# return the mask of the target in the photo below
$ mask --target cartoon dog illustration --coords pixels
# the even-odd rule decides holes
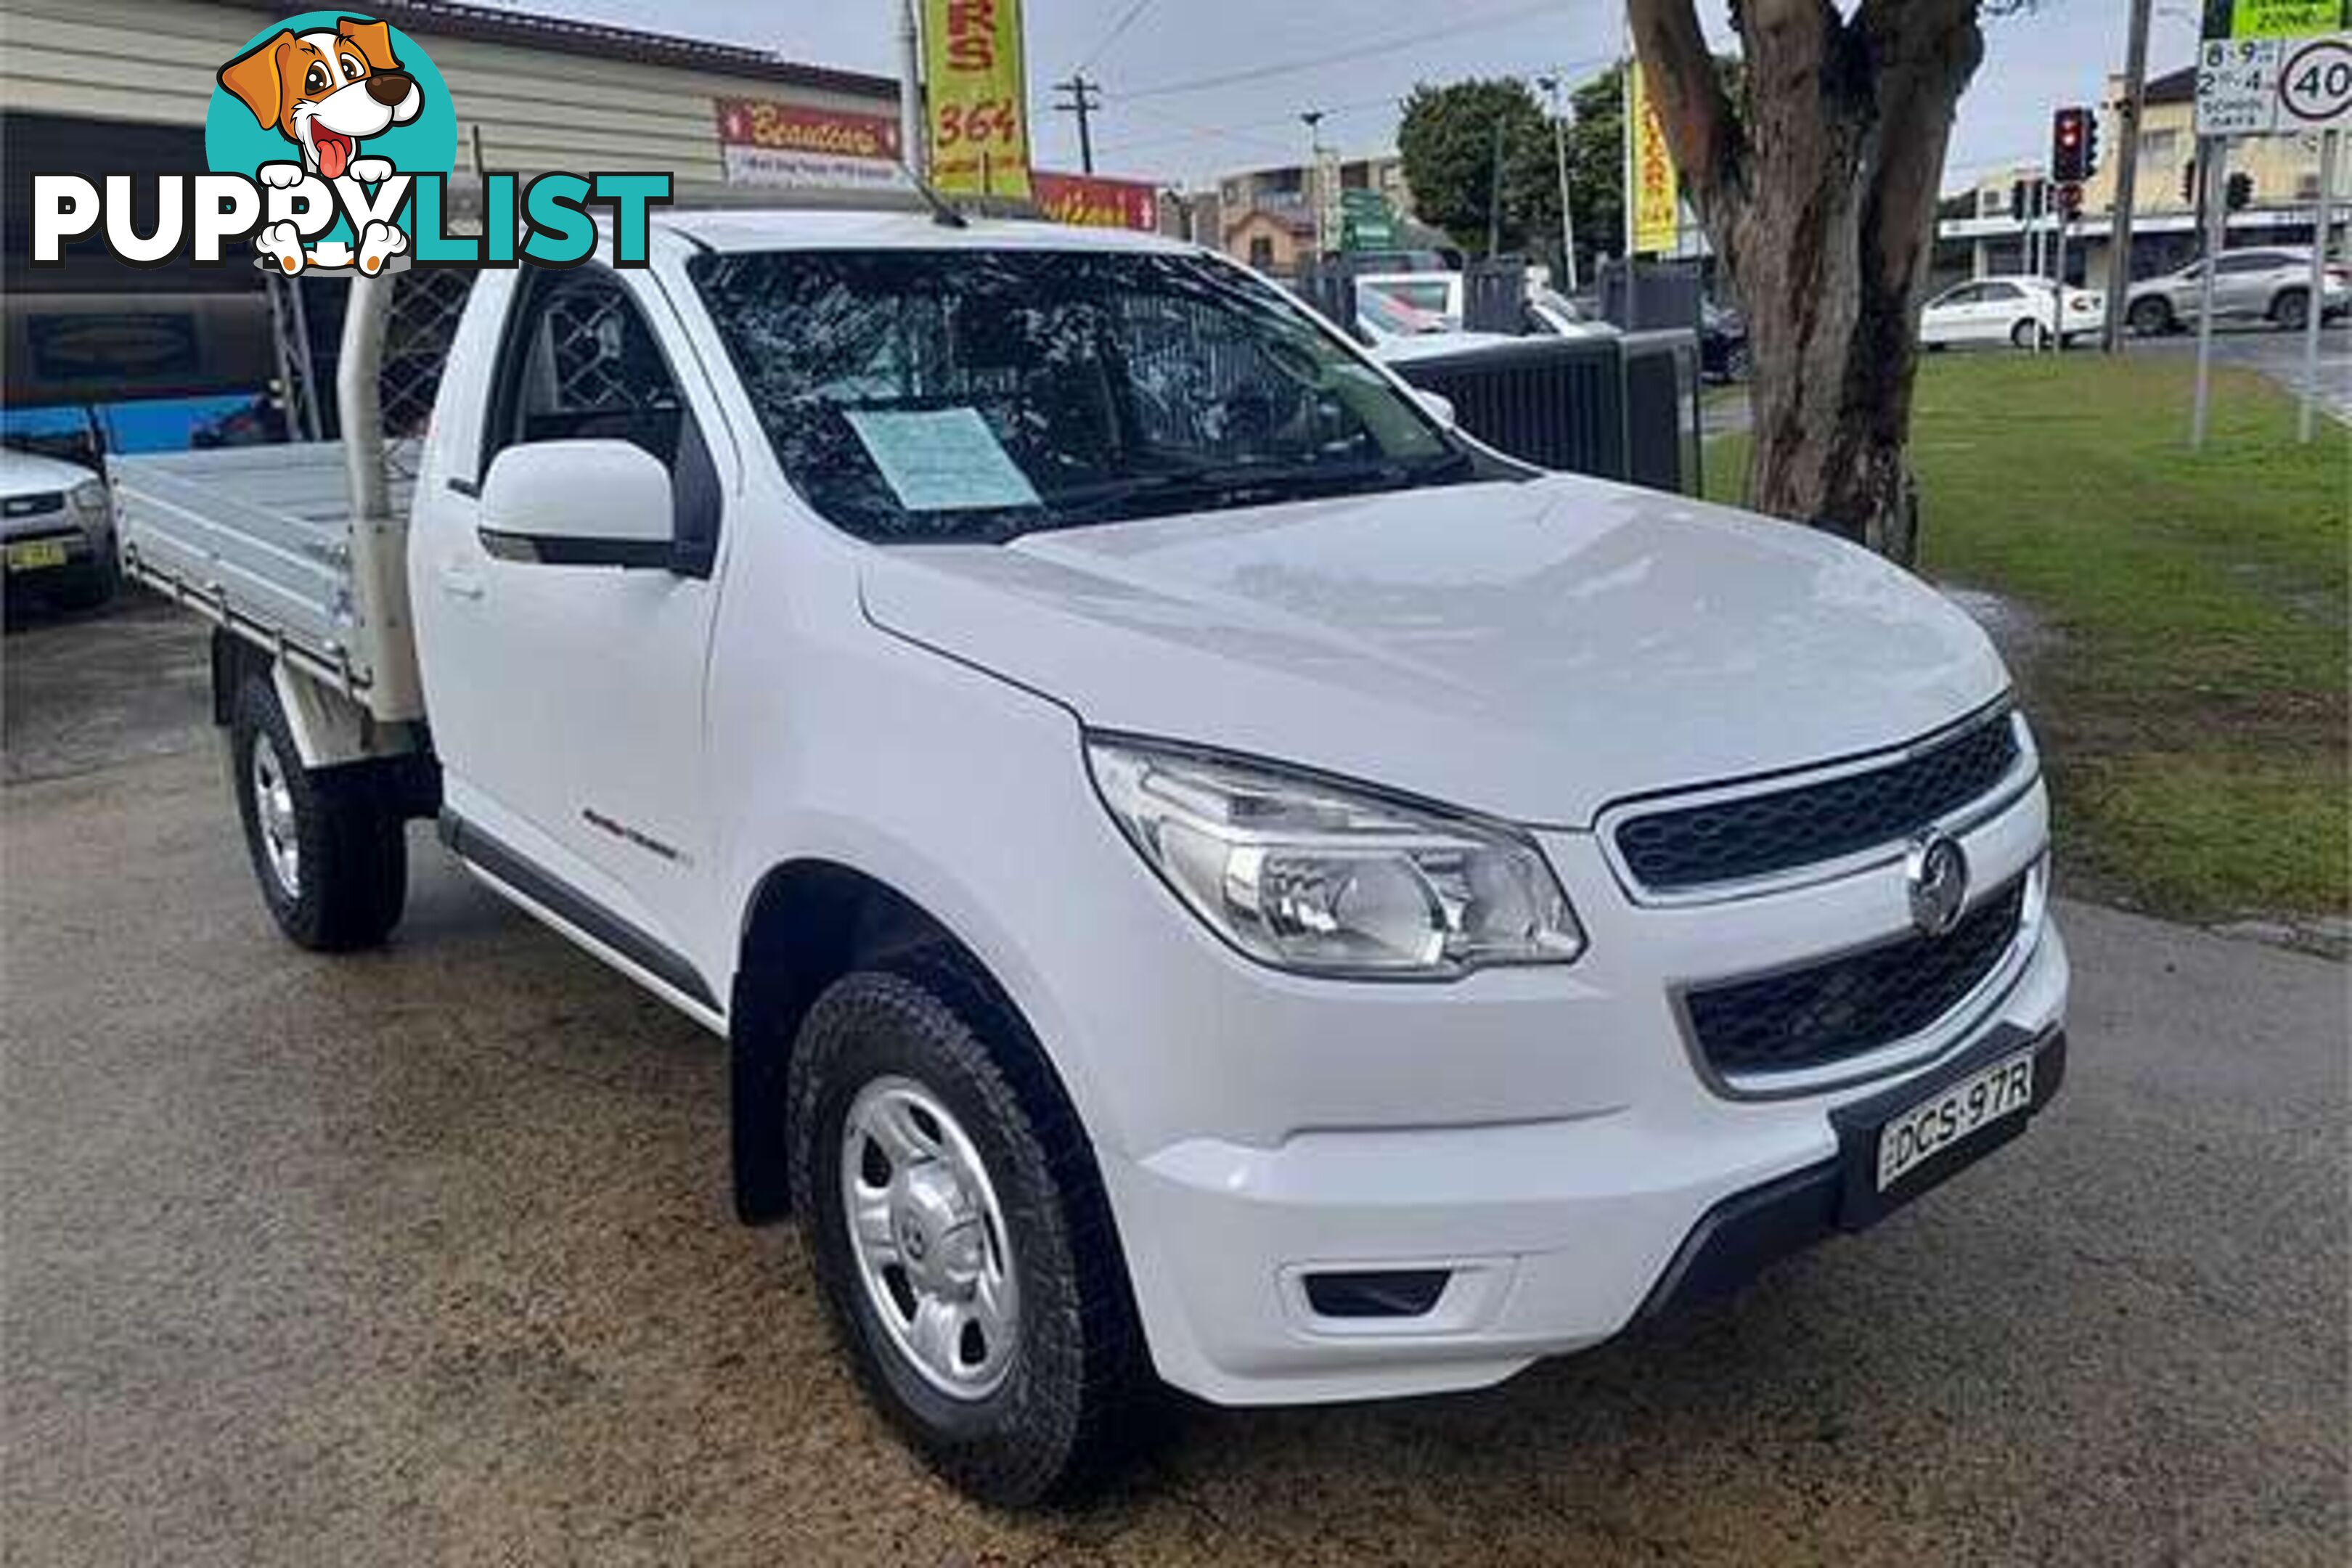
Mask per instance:
[[[301,163],[264,163],[258,176],[267,186],[291,188],[311,173],[331,181],[349,175],[367,184],[378,184],[396,172],[389,159],[360,155],[361,141],[416,119],[422,109],[422,89],[394,56],[387,23],[345,16],[333,27],[299,34],[285,29],[220,69],[220,86],[244,103],[262,127],[276,129],[300,150]],[[356,249],[362,269],[374,274],[390,256],[406,248],[406,236],[390,224],[370,223]],[[289,273],[299,272],[304,259],[299,236],[289,222],[266,226],[257,243]]]

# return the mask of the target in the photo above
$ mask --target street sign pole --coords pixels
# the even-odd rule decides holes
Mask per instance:
[[[924,132],[924,104],[921,78],[921,41],[915,0],[900,0],[898,30],[901,161],[919,180],[927,174],[929,166]]]
[[[2059,207],[2055,245],[2054,291],[2056,317],[2051,347],[2053,353],[2063,354],[2064,347],[2066,260],[2070,218],[2063,196]]]
[[[2216,270],[2223,248],[2227,210],[2225,190],[2228,142],[2223,136],[2204,137],[2199,154],[2207,184],[2205,204],[2208,216],[2200,280],[2200,309],[2190,439],[2191,450],[2201,450],[2205,444],[2208,427]]]
[[[2302,396],[2298,420],[2298,439],[2305,445],[2315,440],[2316,410],[2320,396],[2319,356],[2326,295],[2327,253],[2333,220],[2333,201],[2341,132],[2332,128],[2323,132],[2313,243],[2308,303],[2305,313]]]

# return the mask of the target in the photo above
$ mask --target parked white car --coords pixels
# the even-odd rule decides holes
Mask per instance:
[[[1156,237],[897,214],[657,212],[646,266],[481,271],[448,356],[428,437],[386,460],[369,413],[394,279],[347,284],[342,447],[258,448],[121,461],[130,558],[140,575],[218,621],[214,665],[240,817],[262,897],[289,939],[322,950],[383,942],[403,911],[406,818],[437,815],[446,845],[487,886],[730,1043],[736,1208],[752,1223],[799,1214],[819,1287],[870,1394],[935,1466],[978,1495],[1019,1503],[1076,1486],[1119,1458],[1162,1384],[1229,1405],[1355,1400],[1478,1387],[1739,1283],[1776,1256],[1878,1219],[2019,1133],[2061,1083],[2068,961],[2049,913],[2049,810],[2033,740],[1985,634],[1916,578],[1827,534],[1633,487],[1526,470],[1464,439],[1388,371],[1242,268]]]
[[[2213,279],[2215,321],[2267,321],[2290,330],[2301,330],[2307,320],[2311,295],[2311,252],[2307,247],[2263,247],[2225,251],[2217,262]],[[2133,284],[2127,299],[2126,319],[2135,331],[2146,335],[2175,331],[2197,323],[2203,300],[2204,263],[2201,259],[2176,271]],[[2352,268],[2331,263],[2325,268],[2322,302],[2323,319],[2332,319],[2352,309]]]
[[[2006,345],[2024,349],[2048,346],[2063,333],[2067,342],[2100,331],[2104,320],[2105,296],[2099,292],[2059,286],[2046,278],[2029,276],[1989,276],[1952,286],[1930,300],[1921,312],[1920,342],[1933,350],[1954,346]]]
[[[100,475],[75,464],[0,445],[0,558],[8,592],[37,592],[75,607],[93,607],[111,598],[119,580],[114,523],[108,485]]]

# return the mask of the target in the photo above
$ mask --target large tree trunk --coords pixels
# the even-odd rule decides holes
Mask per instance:
[[[1917,499],[1906,457],[1921,293],[1940,178],[1957,100],[1982,56],[1976,0],[1864,0],[1849,23],[1829,0],[1745,0],[1733,7],[1746,60],[1740,105],[1729,102],[1689,0],[1629,0],[1634,37],[1678,165],[1746,314],[1753,368],[1749,395],[1754,429],[1747,492],[1752,508],[1831,530],[1908,564],[1917,553]]]

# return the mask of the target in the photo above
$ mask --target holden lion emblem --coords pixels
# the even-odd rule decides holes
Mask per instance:
[[[1906,876],[1909,908],[1914,923],[1924,935],[1933,938],[1945,936],[1958,924],[1966,904],[1969,877],[1966,856],[1958,843],[1940,834],[1923,837],[1914,844],[1906,858]]]

